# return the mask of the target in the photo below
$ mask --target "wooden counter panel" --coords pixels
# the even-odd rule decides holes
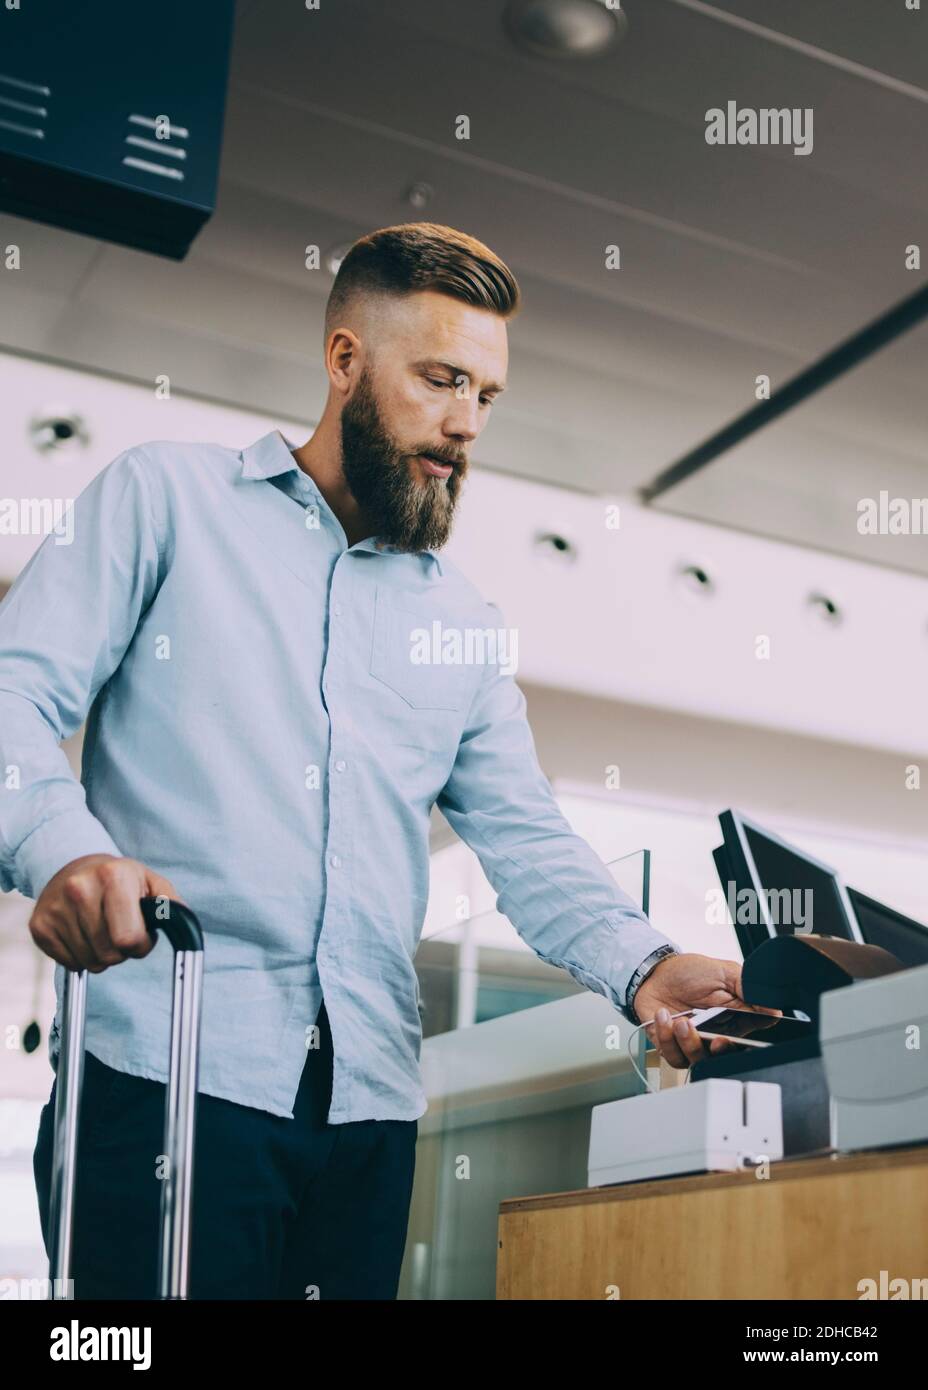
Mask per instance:
[[[678,1178],[503,1201],[500,1206],[497,1293],[499,1299],[606,1299],[617,1285],[621,1299],[859,1299],[858,1281],[888,1272],[889,1278],[928,1279],[928,1146],[847,1156],[796,1160],[771,1165],[769,1179],[758,1179],[753,1171]]]

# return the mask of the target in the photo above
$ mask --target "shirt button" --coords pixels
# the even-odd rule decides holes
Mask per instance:
[[[334,602],[332,610],[335,616],[341,616],[343,610],[342,606],[340,602]]]
[[[334,868],[338,868],[342,862],[340,858],[337,854],[334,854],[329,857],[329,862],[330,866]]]
[[[335,763],[335,770],[340,773],[346,769],[347,765],[346,761],[342,759],[338,759]]]

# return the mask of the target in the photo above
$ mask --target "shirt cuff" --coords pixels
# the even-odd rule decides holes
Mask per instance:
[[[77,858],[92,854],[107,854],[124,857],[100,821],[84,807],[58,814],[43,822],[22,841],[15,855],[16,887],[24,896],[37,900],[49,880],[63,867]]]
[[[608,982],[608,992],[617,1008],[626,1013],[628,990],[637,972],[647,960],[663,947],[669,952],[682,953],[680,945],[658,931],[643,917],[630,918],[622,914],[609,914],[607,921],[614,931],[608,945],[601,951],[596,964],[596,974]]]

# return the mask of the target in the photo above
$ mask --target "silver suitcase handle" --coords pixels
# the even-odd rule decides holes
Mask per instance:
[[[196,1098],[197,1094],[203,958],[203,933],[193,911],[174,899],[147,897],[139,901],[146,927],[155,941],[160,928],[174,949],[174,963],[169,1082],[166,1095],[164,1151],[168,1171],[162,1185],[159,1254],[159,1298],[184,1299],[188,1297]],[[49,1220],[49,1275],[52,1299],[66,1298],[71,1265],[78,1126],[83,1078],[87,971],[65,972],[61,1016],[61,1036],[57,1077]]]

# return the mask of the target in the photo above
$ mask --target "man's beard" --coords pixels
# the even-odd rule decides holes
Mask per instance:
[[[373,390],[370,369],[366,365],[354,391],[341,412],[342,466],[348,486],[379,539],[403,551],[415,552],[441,548],[449,537],[456,503],[467,466],[465,458],[423,441],[421,451],[455,466],[446,479],[424,474],[419,463],[413,461],[417,450],[400,451],[383,423]]]

